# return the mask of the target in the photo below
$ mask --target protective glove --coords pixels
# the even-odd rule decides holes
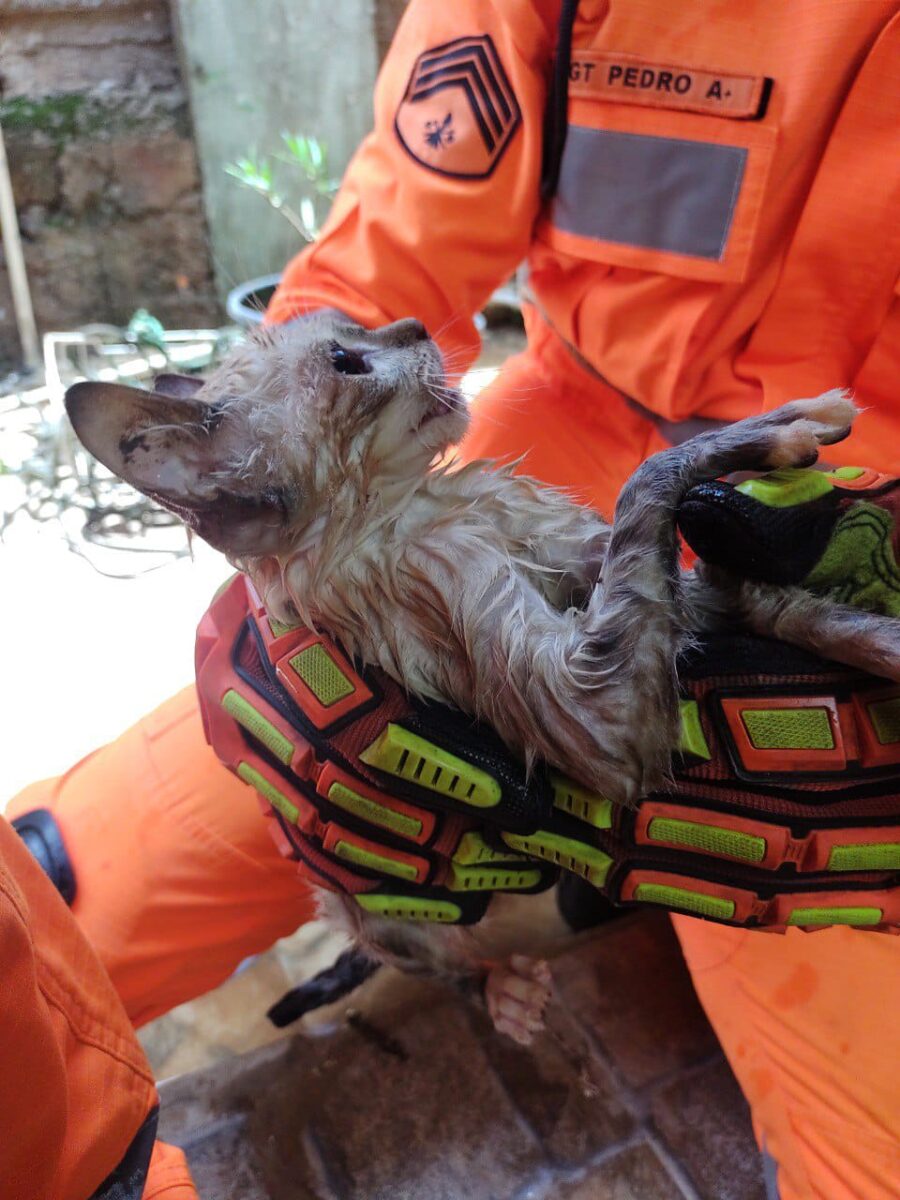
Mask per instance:
[[[765,638],[725,636],[707,639],[680,660],[682,727],[670,789],[647,796],[634,812],[616,812],[607,849],[613,861],[605,891],[619,903],[647,901],[721,921],[755,927],[850,925],[886,928],[900,921],[900,689]]]
[[[801,469],[785,469],[735,485],[717,480],[694,487],[680,507],[679,529],[697,555],[710,565],[723,567],[741,578],[782,585],[797,585],[847,604],[900,618],[900,480],[864,468],[844,467],[830,473]]]
[[[620,809],[555,772],[540,770],[528,779],[494,734],[447,708],[413,702],[379,672],[358,671],[329,640],[302,629],[288,630],[269,621],[251,587],[238,576],[215,602],[199,628],[198,684],[208,737],[221,759],[259,791],[282,849],[321,885],[351,893],[366,910],[409,919],[471,922],[481,919],[493,890],[538,891],[552,883],[559,868],[577,873],[617,904],[652,903],[729,923],[768,928],[846,923],[882,929],[900,923],[900,690],[774,642],[742,637],[709,639],[679,664],[683,687],[681,739],[673,751],[673,785],[666,793],[647,796],[635,812]],[[790,472],[752,481],[758,492],[746,506],[747,487],[689,496],[684,510],[688,536],[711,555],[721,548],[712,533],[718,524],[733,546],[744,528],[757,540],[760,570],[772,543],[784,554],[784,539],[766,529],[765,513],[772,512],[803,548],[810,540],[795,533],[806,519],[816,526],[821,554],[800,576],[807,580],[828,561],[831,586],[846,586],[837,564],[857,516],[846,493],[872,507],[864,523],[888,530],[870,555],[852,554],[854,586],[872,600],[864,558],[882,579],[891,544],[898,483],[875,479],[873,493],[844,487],[873,474],[799,486],[813,472]]]
[[[320,886],[350,894],[369,912],[410,919],[470,923],[481,919],[493,891],[539,892],[556,881],[556,866],[525,858],[495,838],[491,846],[481,831],[487,827],[525,832],[537,828],[553,809],[554,795],[550,775],[542,770],[529,779],[493,733],[451,709],[417,702],[379,671],[357,668],[330,639],[300,626],[287,627],[269,619],[248,578],[236,575],[219,593],[199,626],[196,655],[197,681],[206,735],[222,762],[257,790],[281,852],[299,862],[301,871]]]
[[[729,636],[705,640],[678,665],[683,692],[681,753],[669,793],[646,797],[632,820],[618,821],[617,864],[642,845],[652,849],[654,858],[612,882],[619,901],[648,900],[734,923],[813,928],[836,924],[888,928],[900,921],[900,689],[767,639]],[[830,473],[792,468],[733,485],[719,480],[694,487],[680,508],[679,526],[690,547],[706,562],[755,581],[797,586],[885,615],[900,617],[900,480],[864,468],[846,467]],[[666,851],[679,851],[673,872],[661,862]],[[723,871],[716,859],[733,864]]]

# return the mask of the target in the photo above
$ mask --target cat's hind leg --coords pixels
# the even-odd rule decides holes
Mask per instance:
[[[592,661],[604,686],[596,694],[595,717],[604,726],[605,738],[620,747],[620,770],[612,799],[634,804],[641,795],[664,783],[678,721],[676,656],[689,637],[690,605],[681,602],[676,511],[686,492],[694,485],[739,470],[764,470],[788,466],[807,466],[816,460],[819,446],[841,441],[849,433],[857,408],[840,392],[830,392],[817,399],[793,402],[771,412],[707,433],[648,459],[628,480],[617,504],[602,583],[592,594],[585,615],[582,673],[590,677]]]

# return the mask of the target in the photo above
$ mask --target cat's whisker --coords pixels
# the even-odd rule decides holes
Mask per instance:
[[[459,366],[466,363],[470,356],[460,349],[454,349],[447,351],[441,351],[444,367],[450,372],[454,371]]]
[[[454,324],[460,321],[465,321],[471,319],[461,310],[457,310],[449,315],[442,325],[431,335],[436,340],[443,334],[447,332]]]
[[[425,383],[426,390],[431,397],[449,411],[457,411],[459,407],[459,402],[458,397],[452,390],[448,389],[445,391],[433,384]]]
[[[457,399],[452,392],[445,392],[429,387],[428,391],[434,399],[439,400],[448,408],[453,408],[457,407]]]

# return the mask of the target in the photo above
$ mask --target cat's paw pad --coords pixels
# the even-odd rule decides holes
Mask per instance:
[[[551,974],[546,962],[515,954],[509,961],[492,967],[488,974],[485,986],[485,997],[489,1014],[497,1031],[508,1036],[522,1045],[530,1045],[535,1034],[543,1028],[543,1014],[551,994]]]
[[[833,444],[847,438],[858,410],[842,391],[834,390],[814,399],[795,401],[770,414],[778,424],[771,431],[771,443],[767,450],[767,466],[774,468],[797,466],[811,466],[817,459],[820,446]]]

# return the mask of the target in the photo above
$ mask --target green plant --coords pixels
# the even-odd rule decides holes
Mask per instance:
[[[331,177],[328,165],[327,147],[314,137],[282,131],[281,136],[282,149],[273,156],[276,163],[286,164],[302,174],[306,195],[302,196],[296,209],[285,201],[283,181],[276,178],[276,170],[270,158],[244,156],[225,166],[225,171],[242,185],[262,196],[272,208],[281,213],[308,243],[314,241],[318,235],[320,225],[316,200],[331,200],[337,189],[339,181]]]

